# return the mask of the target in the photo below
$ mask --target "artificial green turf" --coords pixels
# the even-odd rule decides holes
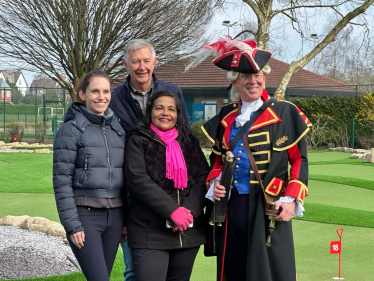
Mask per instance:
[[[309,194],[306,198],[306,204],[312,203],[338,207],[341,207],[374,212],[374,208],[373,199],[374,192],[371,190],[335,183],[312,180],[310,180],[308,185],[309,189]],[[306,213],[308,215],[308,209]]]
[[[305,206],[306,210],[304,218],[293,221],[298,281],[330,280],[338,274],[338,255],[329,255],[329,242],[338,239],[335,229],[340,226],[344,227],[343,241],[342,276],[350,280],[372,280],[374,275],[372,264],[373,257],[372,248],[368,246],[374,238],[374,205],[371,201],[371,190],[333,183],[327,182],[326,179],[347,183],[347,176],[352,178],[361,173],[354,170],[365,168],[364,174],[372,174],[373,168],[369,166],[361,167],[362,160],[339,165],[334,165],[349,160],[350,154],[338,152],[308,153],[310,159],[319,164],[317,171],[321,170],[325,173],[314,173],[316,165],[311,165],[311,177],[322,176],[324,181],[316,180],[310,180],[309,187],[309,195],[306,199]],[[29,186],[44,186],[40,184],[45,181],[44,188],[38,188],[47,193],[52,193],[52,154],[10,154],[0,153],[0,163],[8,163],[1,167],[0,179],[1,183],[0,190],[7,190],[7,192],[18,192],[25,184]],[[35,190],[28,189],[26,193],[0,193],[0,218],[6,215],[19,215],[42,216],[55,221],[59,221],[55,205],[53,194],[31,193]],[[204,258],[201,249],[197,257],[191,279],[193,281],[215,280],[215,258]],[[81,272],[73,274],[33,279],[22,279],[32,281],[56,281],[85,280]],[[112,273],[112,281],[123,280],[122,273],[124,268],[122,260],[122,254],[119,249]],[[374,181],[373,176],[358,183],[360,187]],[[16,174],[18,178],[9,180],[7,175]],[[29,173],[39,173],[38,177],[30,177]],[[3,171],[11,165],[13,169],[7,170],[5,175]],[[345,224],[356,225],[361,227],[344,226]],[[318,221],[323,223],[309,222],[304,220]],[[322,164],[323,160],[333,165]],[[339,171],[339,175],[335,175],[335,171]],[[338,166],[331,170],[331,166]]]
[[[367,180],[374,181],[374,167],[372,166],[353,165],[347,164],[329,164],[325,165],[309,165],[309,175],[324,175],[329,176],[329,175],[341,177],[350,177],[354,178]]]
[[[332,255],[329,253],[330,241],[340,240],[336,232],[336,228],[340,227],[344,228],[342,239],[342,260],[341,275],[348,280],[358,281],[361,280],[372,280],[373,272],[372,262],[373,258],[372,248],[367,245],[374,240],[374,229],[368,228],[325,224],[301,221],[293,221],[293,227],[297,273],[299,281],[320,281],[329,280],[338,275],[338,255]],[[201,248],[196,259],[191,277],[191,281],[215,281],[216,261],[214,257],[204,257]],[[21,279],[25,281],[84,281],[83,276],[81,272],[72,274],[40,278],[26,279]],[[123,281],[122,273],[124,268],[120,249],[116,258],[110,281]]]
[[[301,220],[317,222],[333,224],[347,225],[374,228],[374,212],[370,211],[356,210],[356,209],[340,207],[326,205],[306,202],[305,207],[306,211],[303,218],[295,218]]]
[[[308,160],[310,163],[324,161],[337,161],[347,159],[351,157],[351,153],[340,152],[324,151],[308,151]],[[356,159],[354,160],[358,160],[360,159]]]
[[[351,281],[365,281],[374,280],[374,269],[372,265],[374,256],[371,244],[374,239],[374,229],[370,228],[325,224],[301,221],[293,221],[293,226],[295,250],[297,273],[299,281],[325,281],[332,280],[332,277],[338,276],[338,270],[339,254],[329,254],[330,242],[339,240],[336,228],[340,227],[344,228],[342,238],[341,276]]]
[[[49,179],[52,174],[52,164],[53,154],[43,154],[29,153],[25,154],[17,153],[0,153],[0,161],[5,162],[10,164],[1,167],[0,178],[0,192],[12,192],[43,193],[53,193],[52,183]]]
[[[351,177],[336,176],[328,175],[324,175],[310,174],[309,176],[309,180],[315,180],[328,182],[342,184],[358,187],[374,190],[374,180],[369,180]],[[374,166],[372,169],[374,170]]]
[[[59,222],[59,219],[55,202],[54,196],[53,194],[33,193],[0,193],[0,218],[1,218],[7,215],[19,216],[23,215],[36,216],[42,216],[50,220]]]

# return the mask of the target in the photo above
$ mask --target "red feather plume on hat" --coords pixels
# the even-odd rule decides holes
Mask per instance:
[[[195,67],[207,58],[212,55],[213,55],[217,58],[228,52],[236,50],[240,50],[242,52],[246,52],[250,53],[257,45],[255,41],[251,40],[247,40],[243,41],[236,39],[234,39],[230,36],[225,36],[224,38],[220,38],[217,42],[211,44],[203,47],[200,51],[192,55],[195,59],[187,66],[186,71],[190,69]]]

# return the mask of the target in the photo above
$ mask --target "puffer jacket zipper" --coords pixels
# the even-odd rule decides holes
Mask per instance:
[[[81,184],[83,181],[84,176],[88,168],[88,156],[86,153],[84,160],[84,169],[82,173],[80,179]]]
[[[111,194],[112,182],[112,168],[110,162],[110,156],[109,149],[106,136],[105,129],[105,119],[104,119],[101,126],[103,135],[104,137],[107,153],[107,158],[109,169],[109,193],[108,191],[109,198],[111,198]]]

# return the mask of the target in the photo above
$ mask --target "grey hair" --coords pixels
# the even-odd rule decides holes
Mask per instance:
[[[148,40],[142,39],[131,39],[126,45],[124,49],[124,53],[123,58],[126,63],[128,63],[129,52],[132,51],[138,50],[144,47],[149,47],[151,51],[152,55],[152,59],[156,58],[156,54],[153,46]]]
[[[237,88],[231,86],[230,95],[231,101],[239,101],[240,99],[240,94]],[[232,83],[237,80],[239,76],[239,72],[233,71],[232,70],[227,72],[227,77],[231,82]],[[262,69],[263,73],[267,75],[268,74],[270,73],[271,69],[268,63]]]

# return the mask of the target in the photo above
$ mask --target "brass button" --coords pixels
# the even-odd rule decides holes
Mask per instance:
[[[272,186],[273,191],[274,190],[278,188],[276,186]]]
[[[236,128],[239,128],[239,125],[236,125]]]
[[[239,167],[239,165],[235,165],[235,168],[238,169]]]
[[[235,181],[232,183],[237,184],[237,180],[233,180]]]
[[[233,106],[235,109],[237,106],[237,104],[234,103]]]
[[[242,143],[239,145],[242,147],[245,145]]]
[[[235,160],[240,161],[240,158],[239,157]]]
[[[241,154],[243,152],[240,150],[239,149],[238,154]]]

